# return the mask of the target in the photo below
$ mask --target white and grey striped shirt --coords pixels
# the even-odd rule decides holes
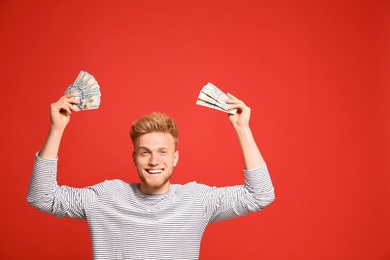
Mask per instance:
[[[198,259],[201,239],[206,227],[210,223],[245,215],[262,209],[271,203],[274,199],[274,189],[266,165],[257,169],[245,171],[246,184],[241,185],[218,188],[192,182],[184,185],[172,184],[169,191],[161,195],[145,195],[138,189],[138,185],[126,183],[120,180],[110,180],[85,188],[76,188],[65,186],[58,186],[56,181],[57,165],[58,160],[48,160],[36,156],[30,185],[27,198],[28,203],[42,211],[60,217],[69,217],[87,220],[92,240],[93,252],[93,259]]]

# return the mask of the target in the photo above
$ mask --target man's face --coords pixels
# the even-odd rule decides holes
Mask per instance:
[[[179,154],[176,150],[174,137],[170,133],[156,132],[145,134],[136,139],[134,145],[133,160],[138,172],[140,179],[140,190],[146,194],[161,194],[166,193],[169,189],[170,185],[169,181],[172,174],[173,170],[177,163]]]

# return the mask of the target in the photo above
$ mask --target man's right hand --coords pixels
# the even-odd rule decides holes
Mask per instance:
[[[80,110],[72,104],[79,104],[80,102],[72,98],[73,94],[69,94],[62,97],[55,103],[51,104],[50,109],[51,127],[45,142],[39,154],[40,157],[47,159],[55,159],[57,158],[61,140],[64,131],[66,127],[70,120],[70,116],[72,113],[72,111],[76,112]]]
[[[52,130],[64,130],[70,120],[70,116],[72,113],[72,111],[76,111],[74,112],[80,111],[77,107],[72,104],[78,104],[81,102],[72,98],[73,94],[69,94],[62,97],[56,102],[50,105],[50,110],[51,126]]]

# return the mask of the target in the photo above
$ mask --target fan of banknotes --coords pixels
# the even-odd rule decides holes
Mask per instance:
[[[203,87],[198,97],[196,104],[207,107],[222,111],[227,113],[234,114],[238,111],[235,109],[229,110],[229,106],[226,102],[229,98],[228,96],[217,87],[211,83],[209,83]]]
[[[98,109],[101,101],[101,94],[99,85],[95,78],[90,74],[84,71],[81,71],[75,81],[65,90],[65,95],[72,93],[74,94],[72,98],[76,99],[81,103],[75,106],[81,110]]]

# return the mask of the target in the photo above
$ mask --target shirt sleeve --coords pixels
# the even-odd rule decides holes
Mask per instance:
[[[58,159],[50,160],[39,157],[37,153],[35,160],[27,196],[27,203],[41,211],[60,217],[67,217],[81,219],[86,219],[86,211],[98,198],[99,194],[103,191],[105,182],[93,186],[82,188],[77,188],[66,186],[57,186],[57,169]]]
[[[244,170],[245,178],[245,184],[241,185],[223,187],[219,188],[218,187],[200,186],[200,192],[206,207],[205,217],[207,222],[210,223],[224,220],[246,215],[252,212],[255,212],[263,209],[274,201],[275,198],[274,189],[267,167],[265,164],[258,168],[250,170]]]

